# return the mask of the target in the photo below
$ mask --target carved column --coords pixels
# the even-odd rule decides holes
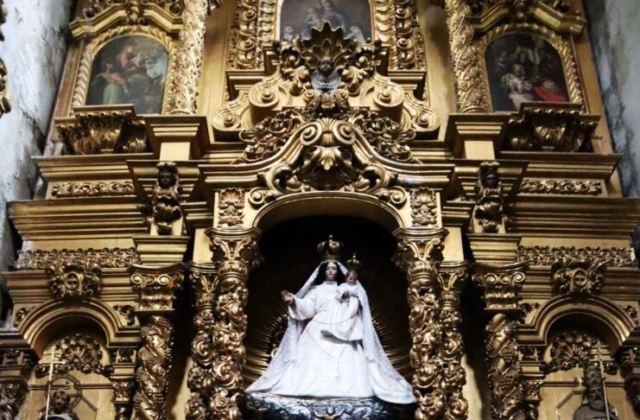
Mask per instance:
[[[444,230],[411,229],[396,232],[399,242],[395,258],[396,265],[407,273],[408,281],[408,300],[410,308],[410,326],[413,342],[410,354],[411,362],[414,372],[412,383],[417,402],[416,419],[435,419],[445,417],[455,419],[462,419],[467,417],[468,405],[462,394],[461,389],[465,382],[465,374],[460,365],[461,349],[459,302],[459,288],[464,275],[456,270],[441,275],[438,270],[442,260]]]
[[[206,32],[205,21],[208,9],[208,0],[186,0],[183,15],[183,27],[179,35],[181,43],[181,47],[171,63],[171,68],[174,75],[168,88],[167,94],[170,99],[165,106],[163,113],[192,115],[196,113],[199,84],[202,72],[202,68],[205,32]]]
[[[242,343],[247,327],[247,319],[244,309],[247,303],[248,291],[246,285],[249,272],[257,266],[261,260],[257,241],[259,233],[256,229],[230,229],[226,230],[212,229],[207,233],[211,239],[212,264],[191,264],[198,311],[195,321],[197,332],[191,350],[194,365],[189,372],[188,385],[192,393],[186,407],[186,419],[202,419],[209,418],[235,420],[241,419],[238,403],[238,399],[243,389],[242,369],[245,363],[246,353]]]
[[[33,360],[30,351],[11,349],[7,349],[0,352],[0,418],[4,420],[11,420],[17,417],[29,391],[27,383],[27,380],[33,367]]]
[[[478,264],[473,278],[484,290],[486,306],[485,311],[493,316],[486,328],[486,355],[488,366],[488,380],[491,393],[491,414],[493,420],[527,419],[525,407],[525,390],[522,370],[519,359],[520,350],[516,339],[517,323],[522,314],[518,304],[518,294],[525,280],[526,264],[518,263],[510,265],[490,267]]]
[[[115,420],[129,420],[131,417],[131,399],[133,394],[134,382],[127,380],[112,380],[112,385],[114,392],[114,403],[116,410]]]
[[[27,382],[23,379],[14,379],[0,382],[0,418],[7,420],[11,420],[16,418],[19,412],[20,407],[25,401],[28,390]]]
[[[477,47],[474,43],[474,30],[470,22],[472,12],[467,0],[440,0],[444,5],[447,16],[447,23],[449,34],[451,57],[455,78],[458,112],[463,113],[480,113],[489,112],[488,98],[483,89],[480,64],[478,60],[478,54]]]
[[[173,311],[173,303],[176,291],[181,288],[183,279],[183,263],[162,267],[150,267],[133,264],[131,282],[133,289],[139,293],[138,307],[136,312],[141,320],[141,335],[143,344],[138,353],[138,365],[135,375],[137,389],[134,399],[135,412],[140,418],[162,420],[166,419],[166,397],[168,381],[168,375],[171,365],[171,352],[174,328],[169,316]]]
[[[634,347],[636,348],[624,348],[619,351],[617,359],[621,368],[621,372],[625,379],[625,383],[624,384],[628,397],[632,404],[636,414],[640,415],[640,348]]]

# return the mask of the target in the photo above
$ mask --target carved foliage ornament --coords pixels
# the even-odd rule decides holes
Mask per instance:
[[[29,389],[26,381],[19,379],[12,380],[5,380],[0,382],[0,407],[2,407],[2,414],[4,419],[12,420],[17,418],[21,407],[25,400]]]
[[[620,247],[616,248],[584,247],[586,248],[566,247],[557,247],[539,246],[529,247],[519,246],[516,260],[519,262],[526,262],[533,266],[550,266],[565,258],[580,260],[590,259],[594,261],[601,261],[608,267],[637,267],[638,263],[633,256],[633,251],[629,248]]]
[[[10,112],[11,108],[11,104],[9,99],[8,82],[7,77],[8,79],[7,69],[4,61],[0,58],[0,117],[4,114]],[[8,11],[2,0],[0,0],[0,25],[4,24],[6,20],[7,13]],[[4,41],[4,36],[0,29],[0,41]]]
[[[437,227],[438,223],[438,212],[439,208],[438,201],[438,195],[434,190],[427,188],[419,188],[411,190],[411,208],[412,222],[413,226],[430,227]]]
[[[238,188],[227,188],[219,192],[219,202],[218,206],[219,212],[219,225],[223,226],[226,225],[230,227],[240,225],[243,223],[245,196],[243,191]]]
[[[551,194],[574,195],[596,196],[602,194],[602,184],[600,181],[580,180],[534,180],[528,179],[523,181],[520,187],[520,192],[527,194]]]
[[[146,135],[146,128],[144,122],[136,116],[135,112],[131,107],[121,107],[114,109],[109,107],[102,110],[87,108],[74,108],[74,117],[69,118],[57,119],[56,126],[61,140],[65,145],[69,154],[88,155],[106,153],[137,153],[149,151]]]
[[[182,217],[182,210],[180,206],[180,195],[182,191],[179,180],[179,175],[177,165],[173,162],[166,162],[157,164],[158,172],[157,181],[154,187],[152,195],[152,207],[154,221],[159,235],[171,235],[173,228],[173,224]]]
[[[588,364],[594,360],[597,355],[597,348],[602,345],[596,336],[582,331],[566,331],[555,337],[552,343],[550,351],[551,362],[543,364],[543,371],[548,373],[560,370],[570,370],[576,367],[585,368]]]
[[[54,299],[72,298],[97,298],[100,291],[102,270],[98,263],[91,261],[71,260],[73,261],[61,261],[50,265],[44,270],[48,276],[48,284],[51,294]]]
[[[53,364],[54,374],[66,374],[74,370],[79,371],[85,374],[96,373],[101,375],[108,376],[113,373],[113,365],[102,365],[103,355],[100,344],[91,336],[84,334],[73,334],[65,337],[56,344],[53,350]],[[49,374],[49,370],[51,366],[51,362],[44,362],[38,364],[36,368],[36,377],[43,377]]]
[[[517,21],[524,20],[528,15],[529,8],[537,3],[542,3],[563,14],[565,14],[573,12],[571,5],[567,1],[561,0],[469,0],[469,4],[474,15],[478,16],[498,5],[505,5],[511,9],[513,18]]]
[[[54,183],[50,193],[53,198],[66,198],[89,197],[116,196],[134,195],[135,193],[133,182],[129,181],[112,181],[108,182],[68,182]]]
[[[96,249],[88,248],[88,249],[66,250],[68,249],[45,251],[18,251],[18,258],[14,265],[15,270],[37,270],[44,269],[61,261],[83,261],[87,263],[96,263],[102,268],[127,268],[132,264],[140,262],[139,256],[135,248],[114,248]]]
[[[82,14],[85,19],[92,19],[104,11],[109,7],[119,5],[125,8],[128,19],[128,23],[133,24],[144,24],[145,22],[141,15],[145,8],[154,5],[163,9],[172,15],[177,17],[181,16],[184,9],[184,0],[90,0],[87,6],[82,9]]]
[[[604,284],[605,276],[606,264],[602,261],[588,259],[584,260],[580,260],[568,257],[564,257],[552,265],[551,270],[551,278],[557,292],[561,294],[594,296],[599,294]]]

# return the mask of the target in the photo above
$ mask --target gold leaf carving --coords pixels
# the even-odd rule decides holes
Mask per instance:
[[[109,182],[66,182],[54,183],[51,190],[52,197],[57,198],[95,197],[108,196],[115,196],[134,195],[135,193],[133,182],[129,181],[111,181]]]
[[[73,260],[69,261],[59,260],[46,267],[45,271],[49,278],[48,284],[51,294],[54,299],[76,298],[97,298],[101,288],[101,281],[102,269],[97,263],[92,261]]]
[[[591,195],[596,196],[602,194],[602,184],[600,181],[580,180],[532,180],[528,179],[523,181],[520,187],[520,192],[528,194],[551,194],[574,195]]]
[[[563,258],[573,258],[579,260],[591,259],[601,261],[608,267],[631,267],[636,268],[638,263],[633,256],[633,252],[631,248],[626,248],[622,247],[616,248],[587,247],[583,248],[571,247],[554,247],[542,246],[526,247],[520,246],[518,250],[516,261],[521,262],[526,262],[533,266],[551,266],[555,263]]]
[[[86,374],[93,373],[108,376],[113,372],[113,366],[102,364],[103,353],[100,344],[90,335],[78,333],[66,336],[55,344],[54,353],[58,358],[58,362],[53,364],[54,374],[65,374],[75,370]],[[52,364],[44,361],[36,366],[36,377],[42,377],[49,375]]]
[[[127,268],[133,264],[140,262],[139,256],[135,248],[115,248],[93,249],[88,249],[66,250],[68,249],[45,251],[18,251],[18,258],[14,265],[15,270],[38,270],[45,269],[52,264],[58,263],[61,261],[84,261],[87,263],[96,263],[103,268]]]

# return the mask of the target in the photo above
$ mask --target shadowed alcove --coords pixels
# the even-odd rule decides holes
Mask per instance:
[[[333,217],[307,217],[279,223],[263,233],[260,248],[265,258],[259,269],[252,273],[249,279],[248,327],[245,343],[247,351],[247,362],[243,370],[246,386],[255,381],[265,370],[286,327],[286,307],[280,297],[280,292],[285,289],[295,293],[299,290],[320,261],[316,250],[317,244],[327,239],[329,233],[345,245],[344,261],[355,253],[363,265],[359,278],[369,297],[375,328],[391,363],[405,378],[410,379],[409,351],[411,344],[408,322],[409,310],[406,298],[406,280],[404,275],[398,271],[391,260],[397,242],[389,231],[370,221],[357,218]]]

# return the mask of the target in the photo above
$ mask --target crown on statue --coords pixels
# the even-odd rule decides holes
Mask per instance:
[[[333,240],[333,235],[329,235],[328,241],[324,241],[318,244],[318,252],[322,261],[339,261],[343,248],[343,243]]]
[[[349,271],[353,271],[357,273],[359,273],[362,266],[362,264],[358,259],[357,261],[357,257],[356,253],[354,253],[351,259],[350,259],[346,261],[346,265],[349,270]]]

